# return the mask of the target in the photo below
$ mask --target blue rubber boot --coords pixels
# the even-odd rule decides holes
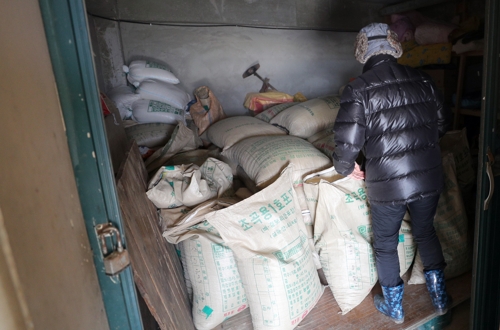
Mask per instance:
[[[446,288],[443,270],[433,270],[429,271],[424,272],[427,288],[430,294],[431,299],[437,314],[440,315],[444,315],[448,311],[449,301],[450,300],[446,291]]]
[[[388,287],[382,286],[383,295],[375,295],[374,302],[376,309],[385,315],[391,318],[396,324],[400,324],[404,322],[404,313],[402,304],[404,289],[404,284],[393,287]]]

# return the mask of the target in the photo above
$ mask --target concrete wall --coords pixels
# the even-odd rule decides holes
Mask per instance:
[[[126,64],[135,59],[150,58],[158,60],[168,65],[181,82],[180,87],[189,93],[193,92],[195,88],[204,85],[209,86],[220,101],[227,114],[234,115],[246,113],[243,104],[247,92],[259,92],[262,83],[257,77],[251,76],[243,79],[242,75],[247,68],[258,62],[261,66],[258,72],[261,76],[270,78],[270,83],[279,90],[292,95],[299,92],[310,98],[337,93],[340,86],[361,72],[361,65],[354,60],[353,51],[354,33],[329,32],[308,30],[275,30],[238,27],[183,27],[153,26],[129,23],[121,23],[121,28],[124,56]]]
[[[7,302],[10,310],[1,310],[0,328],[15,329],[19,327],[29,329],[107,329],[108,325],[98,281],[76,187],[55,80],[51,64],[38,1],[4,1],[0,15],[0,51],[0,75],[4,78],[0,82],[0,107],[2,114],[0,125],[0,196],[1,215],[0,236],[1,249],[0,266],[0,308]],[[3,268],[4,264],[8,264],[8,275]]]
[[[195,88],[204,85],[209,86],[220,101],[228,115],[247,114],[243,104],[246,94],[252,92],[258,92],[262,84],[258,77],[252,76],[243,79],[242,74],[249,67],[258,62],[261,66],[258,72],[261,76],[270,78],[271,84],[281,91],[291,94],[301,92],[308,98],[317,97],[337,93],[340,87],[361,72],[362,66],[353,58],[353,45],[356,33],[307,30],[258,29],[245,27],[226,26],[206,27],[187,27],[115,22],[99,18],[89,17],[95,30],[94,52],[101,68],[98,73],[101,89],[108,92],[112,87],[127,83],[120,66],[135,59],[152,59],[168,65],[181,82],[180,87],[191,95]]]
[[[308,99],[336,93],[340,87],[361,72],[361,65],[353,58],[353,43],[358,30],[370,22],[384,20],[376,14],[383,4],[357,1],[319,0],[302,1],[296,0],[227,0],[205,0],[164,1],[156,0],[133,1],[129,0],[103,1],[87,0],[89,19],[93,28],[92,35],[96,64],[101,89],[109,92],[110,88],[127,82],[120,68],[134,59],[152,59],[166,64],[181,81],[180,87],[190,94],[200,85],[208,85],[220,101],[228,115],[247,114],[243,104],[247,92],[258,92],[262,84],[260,80],[254,76],[243,79],[242,74],[249,67],[258,62],[261,66],[258,72],[261,76],[270,78],[271,84],[281,91],[291,94],[301,91]]]
[[[314,28],[330,29],[338,31],[357,31],[363,26],[371,22],[379,20],[377,12],[388,1],[384,0],[380,3],[371,1],[319,0],[183,0],[140,0],[86,0],[88,12],[94,15],[127,21],[154,23],[166,22],[171,23],[196,23],[246,25],[258,26]]]
[[[94,62],[97,73],[97,78],[98,86],[101,91],[108,91],[114,87],[125,84],[126,80],[123,70],[124,61],[121,40],[119,23],[111,20],[95,18],[89,15],[88,21],[93,51]]]
[[[166,64],[181,81],[180,87],[189,93],[201,85],[208,85],[221,102],[228,115],[246,114],[243,104],[246,94],[260,90],[261,82],[255,77],[241,78],[243,72],[250,66],[258,62],[262,66],[257,73],[269,78],[272,85],[281,91],[291,94],[302,92],[308,99],[334,93],[352,77],[356,77],[361,71],[362,66],[355,61],[353,55],[353,43],[358,30],[370,22],[388,20],[376,14],[382,7],[397,0],[346,1],[334,0],[184,0],[180,1],[148,0],[109,0],[105,1],[87,0],[87,6],[96,31],[96,59],[102,63],[99,73],[102,87],[106,91],[118,84],[125,84],[126,80],[119,68],[135,59],[152,59]],[[447,2],[421,9],[425,16],[448,21],[455,15],[456,2]],[[91,15],[98,15],[105,18],[97,18]]]

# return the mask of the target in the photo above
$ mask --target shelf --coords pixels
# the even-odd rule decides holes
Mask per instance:
[[[477,56],[483,56],[483,51],[471,51],[458,54],[454,54],[459,57],[459,68],[457,85],[456,96],[456,103],[454,108],[454,112],[453,129],[455,130],[459,129],[460,124],[461,120],[460,116],[481,116],[481,110],[475,109],[468,109],[460,108],[462,98],[463,94],[463,86],[465,79],[466,62],[468,57]]]
[[[458,54],[454,52],[452,52],[452,56],[460,57],[461,56],[469,57],[476,56],[483,56],[483,52],[482,50],[478,50],[476,51],[470,51]]]
[[[471,116],[475,116],[480,117],[481,115],[481,110],[479,109],[466,109],[462,108],[458,110],[461,115]]]

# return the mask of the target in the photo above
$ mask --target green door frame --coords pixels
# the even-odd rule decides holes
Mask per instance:
[[[96,224],[112,222],[120,231],[126,247],[126,238],[124,234],[111,161],[100,102],[88,30],[85,6],[82,0],[39,0],[44,26],[64,119],[69,147],[82,210],[95,264],[110,329],[133,330],[143,329],[134,281],[130,267],[118,275],[111,277],[104,273],[103,257],[95,229]]]
[[[500,113],[500,48],[498,40],[500,40],[500,5],[498,0],[486,0],[485,31],[485,42],[483,73],[483,109],[481,119],[481,142],[479,152],[479,169],[476,211],[476,222],[475,237],[470,329],[499,329],[500,308],[500,290],[499,286],[500,272],[500,260],[497,255],[500,250],[500,241],[497,236],[500,231],[500,177],[493,178],[496,190],[493,194],[488,210],[484,210],[483,204],[489,193],[490,184],[486,171],[488,163],[487,151],[491,150],[492,154],[500,154],[500,127],[498,117]]]

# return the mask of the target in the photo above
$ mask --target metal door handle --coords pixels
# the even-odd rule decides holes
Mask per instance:
[[[494,177],[492,167],[493,162],[494,164],[494,157],[489,148],[487,150],[487,156],[488,160],[486,163],[486,172],[488,176],[489,182],[489,191],[488,195],[485,200],[483,209],[486,211],[493,196],[494,190]]]

